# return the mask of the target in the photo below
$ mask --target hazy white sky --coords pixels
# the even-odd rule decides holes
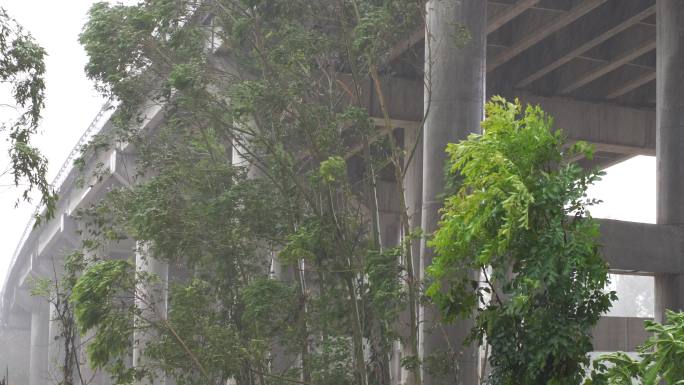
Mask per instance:
[[[593,217],[615,219],[638,222],[655,223],[656,217],[656,164],[655,157],[645,156],[638,156],[609,168],[606,170],[607,174],[601,182],[591,188],[589,192],[590,196],[603,200],[604,202],[591,210]]]
[[[80,30],[86,19],[87,10],[94,1],[90,0],[0,0],[0,5],[32,34],[37,41],[46,49],[49,55],[46,60],[47,76],[46,80],[47,98],[41,126],[41,134],[37,136],[35,142],[49,161],[49,180],[54,177],[78,139],[90,123],[104,101],[93,89],[89,80],[85,78],[83,68],[86,62],[86,55],[77,40]],[[6,271],[14,250],[34,208],[30,204],[22,203],[15,209],[14,204],[22,191],[8,186],[13,181],[6,176],[0,179],[0,278],[0,282],[4,282]],[[7,165],[6,146],[4,142],[0,142],[0,167]]]
[[[90,81],[86,79],[83,73],[86,57],[77,39],[92,0],[0,0],[0,4],[24,26],[28,29],[49,54],[47,61],[47,101],[42,124],[42,134],[36,138],[36,143],[50,161],[50,180],[54,177],[80,136],[87,127],[104,101],[93,89]],[[608,174],[600,184],[591,189],[591,195],[606,202],[592,210],[594,216],[599,217],[654,223],[655,219],[655,160],[651,157],[638,157],[608,169]],[[17,209],[13,205],[21,191],[6,186],[12,182],[5,177],[0,179],[0,282],[4,282],[6,271],[14,250],[33,209],[30,205],[22,202]],[[0,143],[0,165],[7,164],[5,148]]]

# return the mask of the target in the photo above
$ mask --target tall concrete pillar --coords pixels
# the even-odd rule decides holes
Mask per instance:
[[[681,0],[657,0],[657,123],[656,144],[657,166],[657,220],[658,224],[684,225],[684,90],[682,86],[684,82],[684,5]],[[684,276],[668,275],[659,275],[655,280],[656,319],[662,321],[666,309],[684,310]],[[684,258],[680,254],[677,258]]]
[[[95,338],[96,330],[90,330],[83,336],[78,338],[77,343],[82,345],[81,346],[79,354],[80,358],[80,372],[84,379],[88,379],[90,385],[108,385],[109,377],[102,369],[96,369],[90,365],[87,354],[87,345]],[[77,368],[74,378],[78,379],[78,370]]]
[[[49,379],[61,381],[63,378],[64,352],[64,340],[62,336],[62,327],[57,310],[54,304],[50,303],[50,314],[48,332],[48,367]]]
[[[404,163],[405,169],[404,194],[409,222],[409,227],[411,232],[421,228],[422,205],[422,196],[423,148],[423,135],[422,130],[414,130],[404,129],[404,144],[405,154]],[[399,354],[398,361],[412,356],[412,348],[410,344],[410,310],[406,309],[400,316],[402,338],[405,343],[401,344],[398,349]],[[413,239],[411,245],[411,249],[414,277],[421,278],[420,263],[421,244],[419,240]],[[410,370],[400,367],[397,376],[398,381],[392,384],[415,384]],[[400,233],[404,238],[409,236],[400,227]]]
[[[422,227],[426,235],[436,231],[442,202],[441,195],[444,191],[445,149],[447,144],[465,139],[470,133],[479,132],[483,113],[485,86],[486,50],[486,0],[430,0],[427,5],[427,25],[425,69],[426,73],[426,86],[425,99],[426,122],[424,131],[422,211]],[[451,354],[455,369],[440,376],[431,374],[424,369],[424,385],[433,385],[445,383],[451,384],[474,385],[478,383],[478,349],[471,346],[463,346],[463,342],[473,323],[469,321],[462,322],[440,327],[438,310],[433,307],[424,307],[422,311],[422,320],[420,338],[423,359],[429,361],[430,357],[446,353]],[[425,267],[430,265],[433,254],[423,240],[421,247],[421,274],[425,273]],[[459,41],[459,37],[468,37],[467,41]]]
[[[169,267],[167,263],[155,259],[149,254],[147,245],[139,244],[136,251],[136,272],[141,273],[152,274],[158,276],[161,280],[156,284],[151,284],[148,282],[141,282],[136,285],[136,307],[141,310],[142,318],[153,320],[166,317],[167,311],[167,303],[168,277]],[[134,339],[136,343],[133,350],[133,366],[139,366],[145,364],[145,347],[154,337],[149,330],[140,330],[136,329],[134,332]],[[165,384],[166,380],[164,375],[160,373],[152,384],[157,385]]]
[[[40,298],[34,298],[31,314],[30,354],[29,371],[29,385],[46,385],[48,382],[48,374],[47,370],[48,360],[48,352],[49,306],[48,302]]]

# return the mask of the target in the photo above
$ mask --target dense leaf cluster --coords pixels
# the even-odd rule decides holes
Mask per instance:
[[[511,103],[496,97],[487,107],[482,135],[474,135],[459,144],[450,144],[447,150],[451,158],[448,173],[458,191],[446,199],[439,228],[432,241],[437,254],[429,271],[434,280],[428,292],[448,316],[475,317],[472,339],[491,345],[492,382],[498,384],[579,384],[582,378],[582,367],[588,363],[587,353],[592,350],[590,329],[609,308],[616,295],[604,291],[608,280],[608,269],[598,252],[599,225],[588,215],[587,206],[595,202],[586,199],[586,188],[600,177],[598,172],[589,172],[566,160],[579,152],[591,157],[591,150],[585,143],[577,143],[566,150],[561,131],[552,130],[552,120],[537,107],[528,107],[523,112],[519,103]]]
[[[347,0],[339,1],[280,0],[226,0],[210,1],[147,0],[134,5],[99,3],[93,6],[80,39],[90,58],[86,71],[101,91],[121,101],[115,116],[116,125],[84,150],[82,165],[95,152],[121,142],[136,148],[138,172],[128,175],[132,186],[112,191],[104,202],[81,212],[90,252],[102,256],[85,268],[71,295],[82,332],[92,334],[91,362],[110,371],[120,384],[165,373],[181,384],[217,384],[232,380],[242,385],[298,383],[313,384],[389,384],[393,348],[396,343],[417,345],[400,330],[417,330],[417,324],[404,325],[396,320],[407,305],[409,290],[416,310],[418,286],[406,267],[408,245],[382,242],[376,196],[380,177],[402,195],[403,152],[393,136],[377,136],[367,101],[383,89],[368,89],[374,76],[381,84],[392,68],[381,66],[391,46],[423,23],[424,1]],[[139,273],[126,261],[105,261],[107,246],[132,240],[144,245],[150,257],[167,262],[176,273],[166,294],[170,303],[167,319],[142,310],[140,286],[155,278]],[[145,349],[145,359],[132,368],[125,365],[126,346]],[[150,119],[157,109],[162,117]],[[413,282],[408,290],[401,280]],[[146,333],[154,338],[133,338]]]

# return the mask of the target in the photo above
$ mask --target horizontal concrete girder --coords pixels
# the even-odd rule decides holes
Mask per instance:
[[[653,110],[624,107],[606,103],[590,103],[563,97],[544,97],[525,93],[518,96],[523,103],[541,106],[544,111],[554,118],[556,128],[562,129],[569,140],[581,140],[589,142],[595,145],[597,151],[636,155],[655,155],[655,130],[656,116]]]
[[[656,118],[654,110],[619,106],[611,103],[599,103],[580,101],[565,97],[554,96],[548,97],[535,95],[530,93],[519,93],[508,97],[518,97],[524,104],[540,105],[544,111],[554,118],[556,128],[562,129],[570,141],[583,140],[594,144],[597,152],[615,153],[629,155],[655,155],[655,126]],[[420,126],[423,119],[423,102],[422,95],[425,85],[422,81],[394,78],[385,78],[382,83],[386,104],[386,110],[392,119],[391,125],[409,129]],[[368,106],[377,126],[384,127],[383,113],[378,104],[378,98],[368,82],[363,82],[362,104]],[[341,81],[346,84],[351,80],[341,77]]]
[[[594,144],[597,152],[602,152],[629,155],[655,155],[655,128],[656,118],[654,110],[619,106],[611,103],[588,102],[557,96],[546,97],[524,92],[506,97],[517,97],[525,104],[540,105],[544,111],[554,118],[556,128],[562,129],[569,141],[582,140]],[[401,127],[408,129],[420,127],[423,119],[423,100],[422,95],[425,85],[423,81],[395,78],[385,78],[382,83],[386,104],[386,111],[390,115],[393,128]],[[385,126],[382,111],[378,103],[378,98],[369,82],[362,82],[362,105],[368,106],[375,123],[380,129]],[[351,80],[341,76],[342,83],[349,84]]]
[[[600,241],[602,245],[601,251],[604,258],[609,264],[611,270],[631,272],[675,274],[684,274],[684,228],[672,225],[661,225],[601,219],[600,224],[601,236]]]

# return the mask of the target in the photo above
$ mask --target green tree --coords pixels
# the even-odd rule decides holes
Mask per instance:
[[[376,199],[382,178],[403,198],[403,179],[413,143],[400,145],[384,101],[384,84],[395,69],[384,60],[393,45],[424,23],[425,1],[405,0],[221,0],[213,2],[150,0],[131,6],[95,3],[80,39],[90,58],[86,71],[102,92],[119,100],[115,127],[85,150],[84,157],[116,141],[129,141],[137,150],[140,174],[132,187],[113,191],[104,202],[81,212],[89,243],[103,246],[90,249],[97,254],[108,244],[131,238],[150,245],[150,255],[189,272],[169,289],[170,308],[167,320],[148,319],[133,323],[140,310],[132,306],[136,283],[145,280],[123,262],[96,261],[85,268],[72,297],[81,332],[94,332],[92,362],[111,371],[120,383],[163,371],[185,384],[224,383],[231,378],[241,385],[294,383],[337,384],[389,384],[391,347],[399,341],[417,362],[417,306],[421,287],[413,272],[407,210],[402,200],[398,208],[407,239],[400,244],[384,244],[379,231],[382,219]],[[132,333],[146,331],[156,335],[146,346],[146,366],[131,369],[121,365],[133,344]],[[164,120],[145,132],[138,127],[154,105],[162,109]],[[380,99],[379,126],[371,117],[370,98]],[[420,363],[408,367],[415,384],[420,384]],[[411,315],[409,325],[400,325],[398,314],[406,310]],[[400,330],[411,330],[407,338]]]
[[[474,317],[471,339],[490,346],[491,381],[495,384],[578,384],[582,381],[584,365],[588,364],[587,353],[592,350],[590,331],[615,298],[615,294],[603,291],[608,281],[608,269],[598,252],[599,224],[591,218],[586,208],[595,202],[586,198],[586,188],[598,179],[601,173],[585,170],[567,160],[577,154],[592,155],[591,147],[580,142],[566,148],[562,133],[553,129],[553,121],[537,107],[528,107],[523,111],[519,102],[511,103],[497,97],[487,104],[482,135],[473,135],[461,143],[448,145],[447,150],[450,156],[447,172],[454,191],[447,196],[439,228],[431,242],[437,254],[428,271],[433,280],[428,293],[441,308],[447,319],[457,317]]]
[[[4,8],[0,7],[0,81],[10,84],[12,101],[3,101],[0,106],[17,109],[17,117],[0,125],[0,131],[7,131],[9,144],[10,170],[13,176],[15,185],[26,184],[22,199],[30,200],[32,191],[36,189],[40,193],[41,203],[45,205],[47,218],[52,216],[56,199],[56,195],[46,179],[47,161],[30,141],[32,136],[37,132],[45,99],[45,88],[44,77],[45,71],[44,58],[46,53],[22,27],[8,15]]]
[[[58,266],[53,262],[53,278],[41,278],[34,281],[31,295],[45,298],[50,305],[50,312],[51,321],[55,322],[58,327],[55,339],[51,344],[56,344],[59,348],[60,353],[59,357],[61,361],[52,362],[55,366],[55,372],[48,374],[53,378],[59,379],[58,385],[88,384],[89,379],[84,376],[78,354],[84,346],[79,340],[71,298],[73,288],[86,263],[83,253],[77,251],[65,256],[63,266]],[[58,357],[50,357],[51,360]]]
[[[604,355],[594,361],[590,377],[586,380],[585,385],[631,385],[635,383],[643,385],[672,384],[684,384],[684,368],[681,364],[684,360],[684,313],[668,311],[666,323],[662,324],[651,321],[645,321],[645,329],[653,335],[638,349],[638,359],[633,358],[624,353],[620,352]]]

